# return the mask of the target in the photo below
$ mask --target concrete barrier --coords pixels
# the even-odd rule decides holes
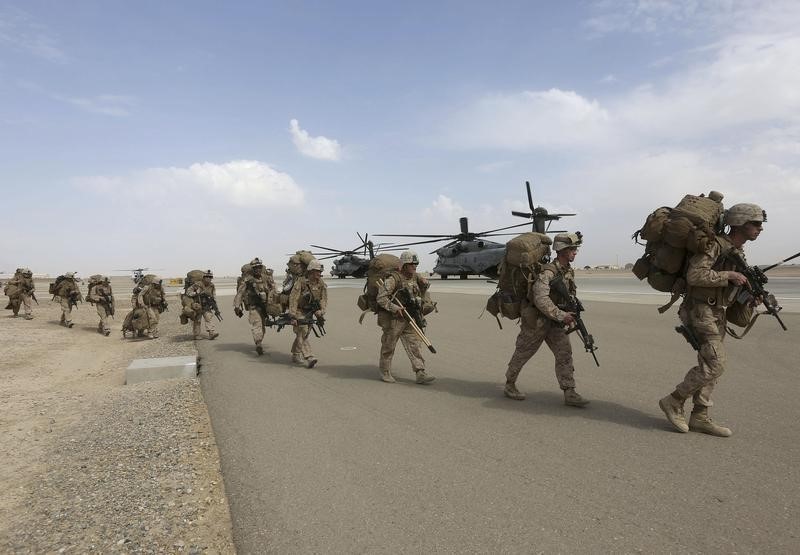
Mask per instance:
[[[142,382],[185,377],[197,377],[197,356],[178,356],[176,357],[169,357],[138,359],[133,360],[126,370],[126,385]]]

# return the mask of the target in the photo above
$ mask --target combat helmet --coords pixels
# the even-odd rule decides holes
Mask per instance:
[[[307,272],[313,271],[317,271],[322,272],[323,270],[323,266],[320,262],[315,259],[315,260],[310,261],[307,267]]]
[[[213,278],[213,272],[209,269],[204,272],[203,277]]]
[[[419,264],[419,259],[417,253],[411,250],[405,250],[400,255],[400,261],[401,267],[406,264]]]
[[[574,233],[563,233],[555,236],[553,246],[553,250],[557,252],[570,247],[580,247],[582,244],[582,233],[578,231]]]
[[[758,205],[750,203],[740,203],[732,206],[724,213],[724,224],[733,227],[738,226],[742,226],[748,222],[767,222],[767,217],[766,212]]]
[[[256,257],[250,262],[251,267],[254,269],[258,267],[259,267],[263,268],[263,264],[260,258]]]

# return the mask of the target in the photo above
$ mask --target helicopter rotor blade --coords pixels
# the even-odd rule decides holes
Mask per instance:
[[[337,253],[340,253],[345,252],[338,249],[335,249],[327,247],[316,245],[311,244],[310,246],[314,248],[330,251]]]
[[[529,225],[527,222],[525,223],[512,225],[492,230],[485,231],[478,233],[474,234],[477,236],[481,236],[503,230],[516,228]]]
[[[532,212],[536,211],[535,210],[534,205],[532,199],[531,187],[529,181],[525,181],[526,185],[527,195],[529,202],[529,206]]]
[[[467,217],[461,217],[459,220],[460,229],[462,235],[467,235],[469,234],[468,227],[468,221]]]
[[[534,215],[531,213],[527,213],[516,211],[511,211],[512,215],[529,219]]]
[[[441,240],[449,239],[456,237],[455,235],[441,234],[380,234],[376,234],[373,236],[380,237],[407,237],[430,238],[437,237]]]
[[[442,241],[454,239],[454,237],[445,237],[443,238],[433,239],[431,240],[414,242],[398,244],[392,245],[395,247],[403,247],[416,245],[433,243]]]

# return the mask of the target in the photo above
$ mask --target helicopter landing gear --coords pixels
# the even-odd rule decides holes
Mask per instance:
[[[448,277],[448,275],[446,274],[441,274],[440,276],[442,280],[446,280]]]
[[[468,274],[460,274],[459,276],[461,280],[465,280],[468,279]]]

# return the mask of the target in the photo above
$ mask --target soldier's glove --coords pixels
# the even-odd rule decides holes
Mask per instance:
[[[243,316],[243,311],[241,307],[235,307],[234,310],[235,315],[240,318]]]

